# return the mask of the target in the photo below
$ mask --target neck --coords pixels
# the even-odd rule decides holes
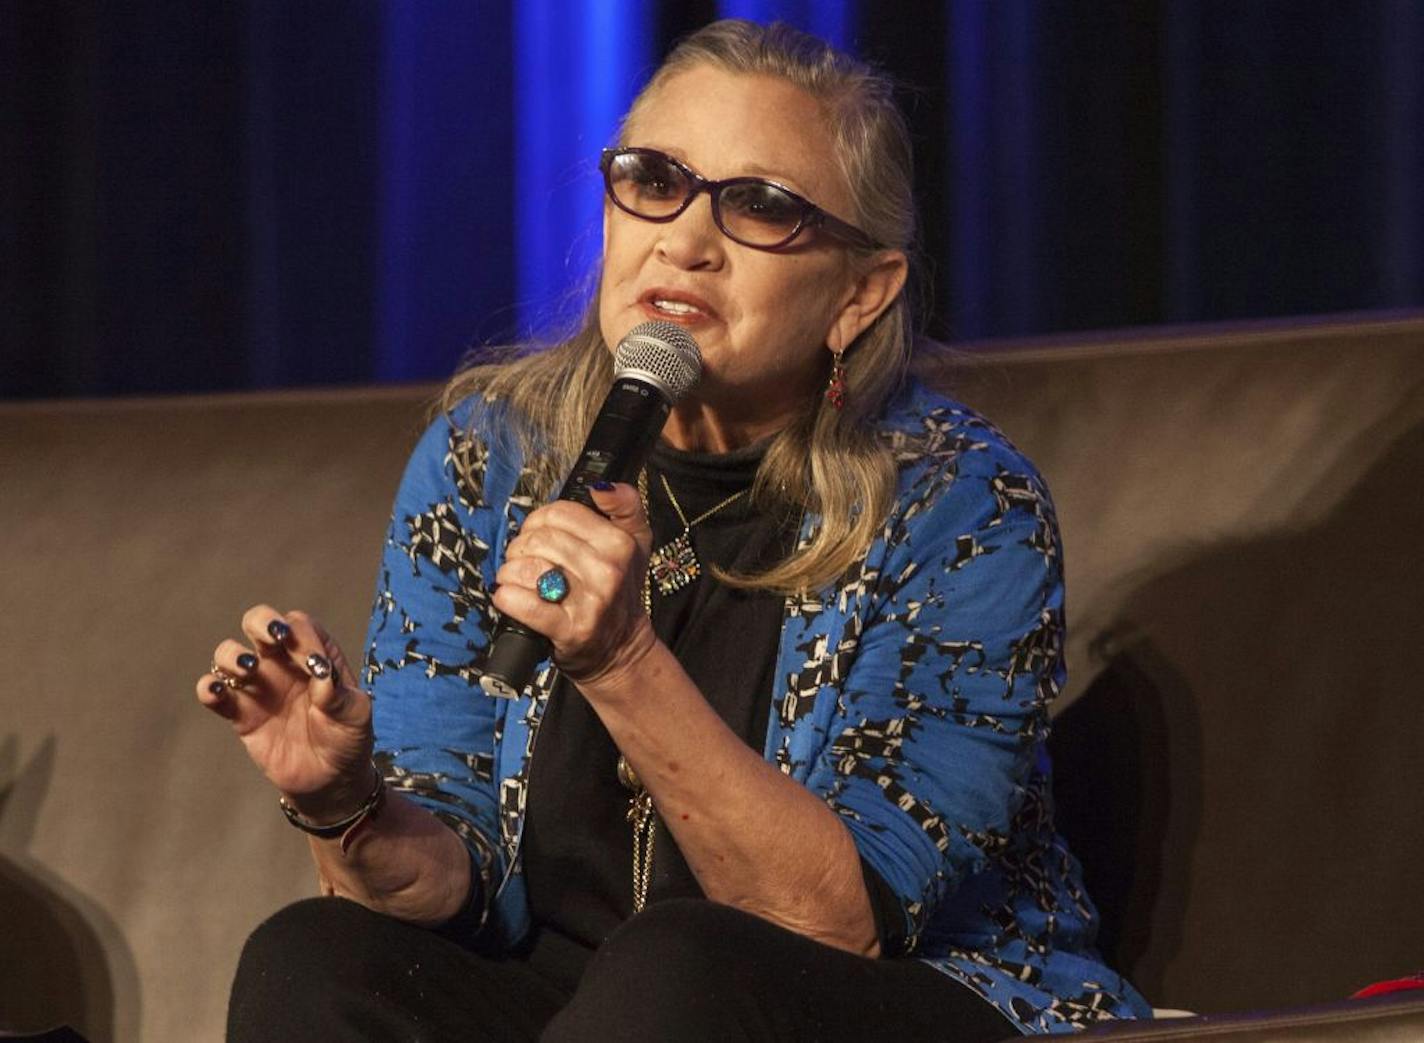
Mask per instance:
[[[686,398],[673,407],[662,433],[663,440],[675,448],[686,451],[713,453],[726,453],[755,443],[779,431],[791,421],[791,415],[732,417],[704,402]]]

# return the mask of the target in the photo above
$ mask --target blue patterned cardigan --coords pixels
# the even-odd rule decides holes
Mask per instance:
[[[889,409],[881,428],[899,463],[897,498],[882,532],[860,561],[832,586],[786,602],[764,754],[769,761],[825,800],[843,818],[859,850],[901,900],[909,952],[992,1002],[1026,1034],[1072,1031],[1105,1019],[1151,1015],[1147,1004],[1092,948],[1097,915],[1081,884],[1079,866],[1053,830],[1045,741],[1049,707],[1064,680],[1062,560],[1053,506],[1038,472],[994,427],[972,411],[911,381]],[[413,453],[395,503],[365,654],[365,677],[374,697],[378,759],[391,784],[433,811],[466,840],[486,895],[482,936],[497,946],[513,944],[529,927],[519,848],[532,752],[555,673],[546,665],[524,696],[514,701],[486,697],[476,683],[493,616],[489,595],[506,546],[535,502],[517,450],[490,403],[468,401],[430,427]],[[820,520],[808,513],[799,536],[808,541]],[[454,463],[461,453],[470,465],[465,478]]]

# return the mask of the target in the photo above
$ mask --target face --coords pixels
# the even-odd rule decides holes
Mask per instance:
[[[641,220],[606,203],[600,322],[605,342],[614,346],[633,326],[650,319],[678,323],[696,338],[704,357],[703,377],[691,397],[728,415],[775,425],[817,392],[829,366],[828,343],[844,339],[844,313],[857,283],[846,246],[812,228],[803,232],[790,246],[772,253],[747,247],[726,238],[713,221],[710,196],[704,191],[675,219],[665,224]],[[833,165],[834,145],[819,103],[798,88],[774,78],[733,74],[708,66],[697,66],[672,78],[645,102],[627,129],[624,144],[662,150],[710,180],[752,175],[773,179],[844,220],[851,216],[849,192]]]

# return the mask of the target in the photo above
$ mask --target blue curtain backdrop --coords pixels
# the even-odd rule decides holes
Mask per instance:
[[[1120,326],[1421,306],[1424,292],[1424,4],[1403,0],[1334,4],[1224,0],[868,2],[813,0],[424,2],[420,0],[248,0],[244,3],[55,4],[44,0],[0,0],[0,398],[228,389],[443,378],[471,346],[550,330],[574,310],[600,235],[596,153],[613,135],[618,117],[674,38],[718,16],[787,20],[886,67],[898,77],[917,143],[925,254],[933,273],[931,332],[952,341]]]

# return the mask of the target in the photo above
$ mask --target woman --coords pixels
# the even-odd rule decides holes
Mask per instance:
[[[308,616],[254,607],[199,683],[199,699],[230,721],[311,843],[325,895],[280,912],[249,940],[235,985],[229,1027],[233,1038],[732,1038],[1002,1038],[1145,1014],[1143,1001],[1091,951],[1094,911],[1051,824],[1043,749],[1049,703],[1062,683],[1062,580],[1053,510],[1036,472],[987,422],[906,377],[911,332],[905,292],[914,222],[908,137],[883,78],[792,29],[721,21],[683,41],[641,94],[602,164],[608,194],[598,300],[581,332],[552,350],[458,374],[446,394],[446,414],[417,446],[397,499],[361,678]],[[652,317],[686,327],[705,357],[701,383],[675,407],[640,484],[596,488],[598,512],[552,498],[611,379],[609,346]],[[550,638],[553,660],[519,701],[484,697],[478,673],[498,613]]]

